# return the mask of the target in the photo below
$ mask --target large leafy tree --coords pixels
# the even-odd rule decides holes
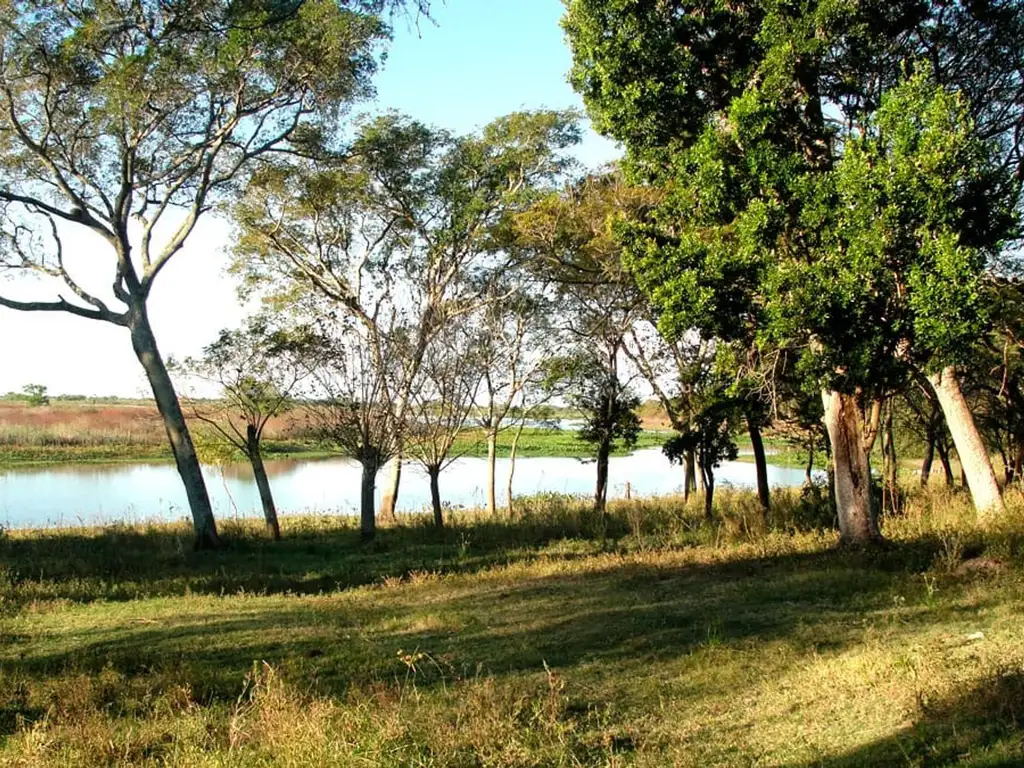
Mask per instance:
[[[928,368],[937,392],[957,390],[949,343],[980,332],[968,319],[979,305],[978,275],[1007,233],[1020,163],[1021,36],[1016,4],[855,4],[759,2],[739,5],[572,0],[565,23],[576,58],[573,78],[599,128],[626,142],[632,172],[666,189],[665,203],[641,225],[625,229],[628,257],[641,285],[661,310],[661,329],[676,336],[694,327],[727,341],[746,339],[797,353],[803,373],[820,382],[836,468],[836,491],[843,539],[865,541],[878,536],[871,508],[867,455],[875,428],[862,431],[865,405],[882,397],[914,365]],[[982,478],[979,507],[1001,504]],[[949,418],[976,435],[961,409]],[[909,82],[906,62],[928,61]],[[978,473],[991,479],[991,467],[981,452]],[[940,197],[921,207],[929,189]],[[961,33],[973,41],[969,49],[960,42]]]
[[[202,217],[228,195],[261,157],[306,148],[314,137],[330,134],[345,105],[367,94],[388,29],[378,13],[402,3],[353,0],[300,0],[283,4],[251,0],[11,0],[0,7],[0,261],[3,270],[40,275],[50,283],[33,301],[20,292],[0,299],[0,305],[16,310],[58,312],[124,327],[153,390],[188,497],[199,547],[218,544],[216,527],[196,453],[148,317],[148,298],[167,265],[183,248]]]

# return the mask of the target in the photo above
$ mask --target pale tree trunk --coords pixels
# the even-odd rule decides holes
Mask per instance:
[[[488,516],[496,516],[496,453],[497,431],[496,427],[489,427],[487,437],[487,479],[486,483],[487,505]]]
[[[381,521],[396,522],[396,512],[402,469],[402,458],[397,456],[391,460],[389,472],[382,496],[380,515]]]
[[[602,440],[598,447],[597,460],[597,475],[595,493],[595,509],[603,515],[606,507],[608,484],[609,462],[609,458],[611,447],[609,440]]]
[[[768,481],[766,456],[762,437],[759,426],[754,419],[749,416],[747,417],[748,431],[751,441],[755,461],[758,496],[761,507],[766,513],[770,507],[770,491]]]
[[[155,401],[170,442],[178,473],[184,484],[192,518],[196,538],[195,547],[201,549],[218,547],[220,542],[212,509],[198,458],[176,393],[164,362],[159,352],[144,306],[134,308],[129,324],[134,352],[144,369],[153,392]]]
[[[684,486],[684,502],[689,501],[691,494],[695,492],[697,488],[696,467],[696,459],[694,450],[687,450],[684,457],[685,463]]]
[[[281,535],[279,522],[268,478],[262,457],[258,441],[255,436],[254,431],[250,426],[246,449],[253,471],[255,480],[259,493],[267,530],[275,540],[281,540]]]
[[[514,515],[513,488],[513,480],[516,466],[517,446],[525,425],[525,422],[520,421],[511,443],[509,456],[510,460],[507,482],[507,509],[509,518],[512,519]]]
[[[1001,514],[1005,509],[991,462],[959,385],[954,368],[950,366],[928,377],[941,406],[971,492],[976,510],[984,517]]]
[[[443,512],[439,488],[439,479],[440,469],[437,467],[428,467],[428,473],[430,485],[431,501],[434,520],[434,524],[437,529],[442,529],[444,526]]]
[[[824,422],[829,436],[833,463],[834,491],[841,541],[846,543],[869,544],[881,538],[871,501],[870,468],[862,434],[862,413],[855,396],[834,391],[823,390]]]
[[[360,527],[361,535],[364,540],[369,540],[375,538],[376,528],[375,501],[375,487],[378,468],[375,462],[367,461],[362,463],[360,518]]]

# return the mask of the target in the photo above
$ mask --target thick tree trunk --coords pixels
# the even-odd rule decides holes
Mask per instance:
[[[609,458],[611,447],[609,441],[605,440],[600,443],[598,447],[597,460],[597,475],[595,493],[595,509],[603,514],[606,507],[609,464]]]
[[[486,483],[487,505],[487,513],[492,517],[496,515],[496,450],[497,434],[494,427],[489,428],[487,436],[487,470],[488,470]]]
[[[869,544],[881,538],[871,500],[870,468],[861,431],[862,413],[855,396],[833,391],[823,390],[824,420],[829,437],[833,460],[834,490],[841,540],[845,543]]]
[[[273,499],[269,481],[263,461],[258,441],[250,428],[246,451],[252,467],[256,484],[259,492],[267,530],[275,541],[281,539],[281,533],[276,509]]]
[[[135,353],[144,369],[153,392],[155,401],[169,439],[178,472],[184,484],[192,518],[196,538],[195,545],[197,549],[216,548],[220,544],[214,516],[198,458],[176,393],[164,362],[159,352],[146,312],[146,307],[135,308],[130,324],[131,339]]]
[[[770,493],[768,481],[766,456],[761,431],[755,420],[748,416],[747,419],[748,431],[751,441],[755,463],[758,497],[761,506],[766,513],[770,507]]]
[[[929,481],[935,453],[935,435],[929,432],[926,442],[926,450],[922,461],[920,483],[922,488],[927,488]]]
[[[370,461],[362,462],[360,517],[360,527],[361,535],[364,540],[370,540],[374,538],[376,533],[375,494],[376,477],[378,469],[377,463]]]
[[[983,516],[997,515],[1004,511],[1004,505],[988,453],[981,438],[961,390],[954,369],[950,366],[937,373],[928,377],[940,403],[961,462],[961,466],[971,492],[976,510]]]
[[[434,520],[434,524],[437,529],[442,529],[444,525],[442,506],[439,488],[439,476],[440,472],[439,468],[432,467],[428,469],[430,485],[431,501]]]
[[[397,456],[391,460],[387,483],[383,492],[380,513],[381,521],[396,522],[396,512],[402,469],[402,458]]]
[[[696,492],[697,486],[696,458],[694,450],[687,450],[685,454],[684,496],[684,501],[688,501],[692,493]]]

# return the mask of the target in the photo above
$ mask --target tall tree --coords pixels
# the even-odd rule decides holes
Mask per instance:
[[[881,398],[905,375],[909,360],[933,368],[948,348],[936,343],[940,317],[949,332],[971,333],[956,311],[943,317],[935,288],[954,274],[971,280],[945,297],[973,308],[977,276],[1005,233],[1007,200],[1015,194],[1005,175],[1018,154],[1020,46],[1014,16],[998,12],[986,23],[984,9],[907,4],[836,7],[816,2],[795,6],[768,0],[738,7],[572,0],[566,22],[575,60],[573,78],[599,128],[626,142],[633,173],[666,189],[665,203],[643,225],[625,233],[632,269],[659,309],[666,332],[684,333],[701,317],[708,332],[725,339],[753,338],[759,346],[786,345],[803,350],[804,370],[823,384],[823,405],[833,451],[841,529],[845,540],[869,541],[879,536],[871,505],[868,460]],[[899,195],[849,195],[860,168],[853,147],[864,141],[892,170],[916,151],[921,173],[899,175],[915,196],[931,181],[946,185],[938,208],[901,200]],[[970,95],[977,63],[954,55],[949,33],[953,16],[975,29],[985,28],[1014,54],[998,64],[1001,89],[985,107]],[[907,85],[902,62],[931,52],[932,78],[969,94],[956,110],[943,94],[926,94],[920,83]],[[877,126],[886,98],[906,109],[899,144]],[[997,169],[988,163],[982,124],[1004,142]],[[939,139],[940,123],[927,124],[945,109],[945,139]],[[947,366],[938,382],[951,388],[955,378]],[[962,409],[947,413],[965,425]],[[992,502],[975,494],[980,509]],[[927,153],[946,150],[940,162]],[[892,239],[876,238],[887,227]]]
[[[0,306],[26,311],[62,312],[127,328],[134,351],[148,378],[185,486],[199,547],[218,545],[216,525],[192,440],[150,323],[147,300],[168,263],[180,253],[202,217],[235,188],[258,159],[301,149],[311,135],[330,132],[344,106],[370,93],[369,82],[388,29],[375,12],[401,3],[312,0],[283,5],[222,0],[164,0],[51,2],[14,0],[0,9],[0,155],[5,169],[0,189],[0,266],[9,271],[30,272],[47,278],[56,297],[39,300],[0,298]]]
[[[242,329],[222,331],[216,340],[207,346],[198,358],[189,357],[170,366],[173,372],[218,386],[220,399],[215,401],[197,401],[193,403],[193,416],[206,424],[225,443],[241,452],[250,462],[261,501],[267,530],[276,541],[281,538],[278,516],[263,459],[262,439],[268,423],[291,408],[293,395],[309,371],[311,352],[303,349],[302,337],[271,328],[266,317],[256,316]]]
[[[388,359],[382,352],[373,358],[379,369],[392,371],[380,384],[387,388],[385,399],[395,411],[391,423],[398,431],[404,427],[410,395],[429,345],[454,321],[479,309],[491,300],[486,287],[503,262],[498,235],[510,216],[559,178],[573,164],[564,151],[579,139],[575,113],[542,111],[516,113],[495,120],[476,135],[458,137],[391,113],[363,124],[346,155],[270,165],[253,178],[234,211],[239,230],[235,265],[250,286],[273,293],[289,305],[310,291],[328,303],[331,314],[351,318],[364,328],[373,349],[382,346],[372,340],[385,338],[379,323],[399,312],[409,337],[399,359]],[[383,496],[394,504],[398,487],[388,487]],[[401,449],[389,458],[400,459]]]

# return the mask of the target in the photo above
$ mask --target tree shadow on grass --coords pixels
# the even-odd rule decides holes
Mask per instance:
[[[863,746],[847,754],[812,763],[811,766],[823,768],[859,768],[863,766],[969,766],[989,768],[1024,765],[1024,670],[1017,669],[1004,672],[944,700],[921,703],[922,714],[912,725],[891,736]]]

